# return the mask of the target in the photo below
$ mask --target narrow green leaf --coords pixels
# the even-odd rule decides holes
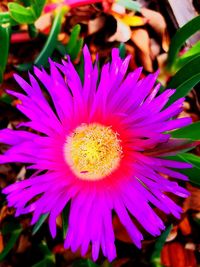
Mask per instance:
[[[7,255],[13,247],[15,244],[22,230],[21,226],[19,224],[15,224],[12,223],[8,224],[2,229],[3,236],[10,233],[10,237],[4,249],[0,254],[0,261],[2,261]]]
[[[120,43],[119,47],[120,55],[121,58],[124,59],[126,54],[126,48],[124,43]]]
[[[180,59],[187,58],[190,56],[192,56],[192,55],[200,53],[200,41],[197,42],[197,43],[193,45],[190,49],[181,56]]]
[[[74,26],[72,30],[68,44],[66,46],[66,52],[69,56],[70,55],[76,44],[77,40],[78,40],[81,29],[81,26],[78,24]]]
[[[34,22],[37,18],[34,11],[32,7],[25,7],[16,3],[11,3],[13,2],[9,3],[8,2],[8,6],[10,13],[11,17],[19,23],[21,24],[25,23],[26,24],[30,24],[34,23]]]
[[[58,40],[57,46],[56,44],[56,49],[63,57],[66,56],[67,52],[66,54],[66,50],[65,45],[64,45],[60,42]]]
[[[51,262],[53,261],[47,258],[43,259],[42,261],[40,261],[37,263],[31,266],[34,267],[54,267],[55,266],[54,262]]]
[[[167,104],[167,106],[168,106],[175,101],[181,97],[183,97],[187,95],[200,80],[200,74],[199,70],[200,62],[200,55],[197,56],[186,64],[176,73],[167,86],[169,88],[175,88],[176,90],[175,94],[170,98]]]
[[[31,266],[34,267],[54,267],[55,265],[55,256],[49,249],[46,243],[46,242],[43,241],[42,244],[39,245],[40,250],[43,255],[43,260],[42,260],[37,263]]]
[[[69,41],[66,46],[64,52],[63,49],[60,47],[58,48],[60,52],[65,54],[70,55],[70,57],[72,61],[76,59],[81,50],[83,46],[83,38],[79,38],[80,33],[81,29],[80,25],[78,24],[74,26],[71,33]]]
[[[200,55],[199,55],[196,57],[181,68],[174,76],[171,80],[168,85],[168,88],[176,88],[185,82],[185,81],[190,79],[195,75],[199,74],[200,68]]]
[[[77,70],[78,73],[81,80],[82,84],[84,83],[84,62],[83,55],[81,55],[80,62],[77,66],[76,70]]]
[[[199,54],[200,54],[200,41],[198,42],[186,52],[176,60],[175,64],[173,65],[173,69],[177,70],[184,66],[184,65]]]
[[[166,106],[169,106],[178,99],[182,97],[185,97],[194,87],[195,86],[200,82],[200,73],[198,73],[194,75],[187,79],[178,86],[176,88],[176,92],[170,98]]]
[[[181,128],[177,130],[171,132],[171,136],[174,138],[185,138],[193,140],[193,141],[200,140],[200,121],[193,123],[183,128]]]
[[[62,224],[63,234],[63,238],[67,237],[66,236],[67,231],[68,227],[68,223],[69,213],[70,204],[67,204],[63,210],[62,213]]]
[[[160,260],[161,255],[161,251],[170,232],[172,228],[172,225],[170,225],[161,235],[157,240],[155,244],[154,252],[153,253],[151,257],[151,266],[156,267],[162,267],[161,262],[161,258]]]
[[[200,185],[200,157],[190,153],[182,153],[175,156],[169,156],[165,158],[177,161],[187,162],[193,165],[193,168],[183,169],[181,169],[178,171],[184,174],[189,177],[190,182],[194,183],[196,185]]]
[[[45,221],[49,214],[50,213],[46,213],[42,215],[41,215],[39,219],[35,225],[34,224],[33,231],[33,235],[36,234],[36,233],[40,228]]]
[[[198,16],[196,17],[190,21],[177,31],[173,38],[172,38],[168,54],[168,59],[167,68],[170,69],[175,61],[177,57],[179,51],[186,40],[196,32],[200,30],[200,16]]]
[[[8,56],[10,41],[10,33],[11,29],[10,24],[2,24],[4,25],[0,25],[0,48],[1,46],[0,53],[0,84],[3,80],[3,75],[6,67]]]
[[[117,0],[116,2],[120,5],[121,5],[127,9],[139,12],[141,11],[141,6],[137,1],[129,0]]]
[[[61,11],[60,11],[56,14],[51,30],[51,31],[47,40],[42,50],[39,55],[36,59],[34,63],[35,65],[39,65],[38,66],[47,64],[48,60],[48,59],[52,54],[57,44],[57,38],[59,33],[60,33],[62,21],[63,13],[62,9]]]
[[[83,46],[83,43],[84,41],[82,37],[81,39],[77,40],[75,45],[71,53],[70,52],[70,57],[72,61],[76,59],[78,56],[78,55],[80,52]]]

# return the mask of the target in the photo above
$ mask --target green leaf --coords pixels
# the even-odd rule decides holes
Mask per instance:
[[[20,225],[16,223],[10,223],[6,225],[2,230],[3,235],[10,234],[10,237],[4,249],[0,254],[0,261],[2,261],[7,255],[13,247],[15,244],[19,236],[22,231],[22,229]]]
[[[41,245],[40,243],[40,247],[39,245],[41,251],[43,255],[43,260],[42,260],[37,263],[31,266],[34,267],[54,267],[55,265],[55,256],[49,249],[46,243],[46,242],[43,241]]]
[[[66,53],[69,54],[71,53],[74,48],[76,41],[78,40],[81,29],[81,26],[78,24],[74,26],[72,30],[68,44],[66,46]]]
[[[51,260],[47,258],[43,259],[42,261],[40,261],[37,263],[31,266],[34,267],[55,267],[54,261],[53,263],[52,260]]]
[[[0,24],[3,24],[11,22],[10,21],[10,16],[9,12],[0,12]]]
[[[179,51],[186,40],[196,32],[200,30],[200,16],[198,16],[196,17],[190,21],[177,31],[173,38],[172,38],[168,54],[168,59],[167,68],[170,69],[175,61],[177,57]]]
[[[200,185],[200,157],[193,154],[187,153],[182,153],[175,156],[169,156],[165,158],[177,161],[187,162],[193,165],[193,168],[183,169],[182,169],[178,171],[188,176],[189,180],[196,185]]]
[[[30,24],[34,23],[36,19],[40,16],[44,7],[46,0],[30,0],[32,1],[26,0],[22,0],[24,1],[20,1],[26,6],[23,6],[17,3],[8,3],[8,7],[10,12],[11,17],[16,21],[21,24],[25,23],[26,24]]]
[[[72,32],[71,32],[69,41],[66,46],[66,53],[69,54],[70,54],[73,49],[75,44],[78,39],[81,29],[81,26],[79,24],[75,25],[72,29]]]
[[[12,19],[9,12],[0,12],[0,25],[9,23],[13,26],[17,25],[18,23],[14,20]]]
[[[11,104],[12,103],[12,99],[7,93],[3,93],[0,98],[1,101],[7,104]]]
[[[70,57],[72,61],[76,59],[81,50],[83,46],[83,38],[79,38],[80,33],[81,29],[81,26],[78,24],[74,26],[72,30],[68,44],[66,45],[66,49],[65,54],[71,55],[70,56]]]
[[[129,0],[117,0],[116,2],[120,5],[126,8],[127,9],[139,12],[141,11],[141,6],[137,1]]]
[[[34,24],[29,24],[28,27],[29,35],[32,39],[33,38],[37,37],[38,33],[38,31],[35,26]]]
[[[19,71],[27,71],[31,69],[32,67],[32,63],[30,62],[26,63],[19,64],[15,66],[14,65],[15,69],[17,69]]]
[[[36,59],[34,63],[34,64],[39,66],[42,65],[46,65],[48,61],[48,59],[52,54],[57,44],[57,38],[59,33],[60,33],[62,21],[63,14],[63,10],[61,10],[61,11],[57,13],[54,19],[53,25],[52,26],[51,31],[45,44],[42,50],[39,55]]]
[[[74,262],[73,267],[99,267],[99,265],[95,264],[95,263],[88,259],[84,260],[81,260]]]
[[[124,43],[120,43],[119,47],[120,55],[121,58],[124,59],[126,54],[126,48]]]
[[[56,48],[62,56],[69,55],[72,61],[74,61],[78,56],[83,46],[83,42],[84,42],[83,38],[79,38],[81,28],[79,24],[78,24],[74,26],[71,33],[69,41],[66,46],[60,43],[57,44]]]
[[[66,236],[67,231],[68,227],[68,223],[69,213],[70,204],[67,204],[63,210],[62,213],[62,224],[63,234],[63,238],[67,237]]]
[[[77,40],[75,45],[74,48],[70,54],[70,57],[72,61],[76,59],[78,56],[78,55],[80,52],[83,46],[83,43],[84,41],[82,37],[81,39]]]
[[[181,97],[183,97],[187,95],[192,89],[200,80],[199,65],[200,67],[200,55],[197,56],[186,64],[176,73],[167,86],[169,88],[176,88],[176,90],[175,94],[171,97],[170,98],[167,104],[167,106],[168,106],[175,101]]]
[[[37,17],[38,18],[41,14],[43,9],[46,2],[46,0],[31,0],[31,5]]]
[[[76,69],[78,73],[82,83],[84,83],[84,62],[83,55],[81,55],[80,62],[77,67]]]
[[[7,61],[8,57],[10,41],[10,33],[11,29],[10,24],[2,24],[4,25],[0,25],[0,48],[1,46],[0,53],[0,84],[3,80],[3,75],[6,68]]]
[[[171,80],[168,85],[168,87],[172,88],[176,88],[185,82],[185,81],[190,79],[195,75],[199,74],[200,59],[200,55],[199,55],[185,65],[177,72]]]
[[[193,140],[193,141],[200,140],[200,121],[193,123],[183,128],[181,128],[177,130],[170,132],[172,137],[175,138],[185,138]]]
[[[162,234],[157,240],[155,244],[154,251],[151,257],[151,266],[156,267],[162,267],[161,262],[161,258],[160,260],[161,255],[161,251],[170,232],[172,228],[172,225],[170,225]]]
[[[37,18],[34,11],[32,7],[25,7],[16,3],[8,3],[8,7],[10,12],[11,17],[16,21],[21,24],[30,24],[34,23]]]
[[[198,42],[186,52],[176,60],[175,64],[173,65],[173,69],[177,70],[184,66],[184,65],[199,54],[200,54],[200,41]]]
[[[36,224],[34,225],[33,230],[33,235],[38,231],[46,219],[48,217],[49,213],[44,213],[46,214],[42,214]]]

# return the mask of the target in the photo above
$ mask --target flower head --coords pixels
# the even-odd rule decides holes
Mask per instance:
[[[152,208],[152,204],[165,213],[179,217],[182,209],[170,199],[167,193],[172,193],[181,197],[188,197],[188,192],[175,181],[169,180],[166,176],[187,181],[187,177],[174,169],[191,167],[189,164],[165,159],[161,151],[165,151],[171,147],[173,142],[170,137],[170,131],[190,123],[190,118],[176,118],[182,109],[183,98],[179,99],[169,107],[165,108],[166,103],[175,90],[168,89],[158,95],[160,84],[154,85],[157,78],[158,72],[139,80],[141,68],[127,74],[130,56],[122,60],[119,55],[119,49],[113,49],[111,63],[104,64],[100,73],[96,62],[93,66],[88,48],[84,46],[84,82],[82,83],[69,57],[61,65],[50,60],[50,75],[44,69],[34,68],[36,78],[30,74],[30,85],[18,75],[14,76],[26,94],[9,91],[11,95],[15,96],[22,102],[17,107],[30,120],[19,125],[27,127],[41,133],[41,135],[29,131],[4,129],[0,133],[0,141],[11,146],[5,154],[0,156],[0,163],[19,162],[28,163],[36,172],[31,178],[11,185],[4,189],[9,205],[16,207],[16,215],[33,212],[32,224],[36,223],[42,214],[49,213],[49,226],[52,236],[56,236],[56,219],[68,203],[70,203],[69,224],[64,244],[65,248],[70,248],[74,251],[80,248],[82,255],[86,253],[90,244],[92,248],[92,256],[95,261],[101,248],[104,255],[110,260],[116,257],[115,240],[112,222],[113,210],[137,247],[141,247],[142,233],[134,224],[132,217],[136,219],[146,231],[155,236],[159,235],[164,228],[164,224]],[[41,90],[38,81],[42,82],[52,99],[53,107],[48,103]]]

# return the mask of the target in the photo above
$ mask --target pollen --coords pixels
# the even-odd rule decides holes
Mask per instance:
[[[66,161],[70,167],[77,177],[83,180],[99,180],[109,176],[112,172],[118,168],[123,153],[122,148],[120,144],[121,142],[117,133],[113,131],[111,127],[101,125],[96,123],[94,124],[83,124],[75,129],[72,134],[68,136],[64,148],[64,152]]]

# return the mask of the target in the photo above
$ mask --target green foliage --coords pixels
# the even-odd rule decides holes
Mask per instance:
[[[190,61],[181,68],[173,77],[168,85],[168,87],[172,88],[176,88],[188,80],[189,80],[194,76],[198,74],[199,74],[200,59],[200,55],[194,58],[194,59]]]
[[[126,55],[126,51],[125,44],[124,43],[120,43],[119,47],[120,55],[121,58],[124,59]]]
[[[194,58],[183,66],[174,76],[169,83],[167,87],[170,88],[176,88],[176,92],[175,93],[170,99],[167,105],[169,106],[172,103],[181,97],[183,97],[187,95],[191,90],[200,80],[200,74],[199,70],[200,62],[200,54]]]
[[[168,54],[168,60],[167,69],[173,69],[173,65],[177,58],[179,51],[188,38],[190,37],[196,32],[200,30],[200,16],[198,16],[196,17],[190,21],[177,31],[173,38],[172,38]]]
[[[8,55],[10,43],[10,34],[11,28],[9,23],[1,25],[0,26],[0,48],[1,46],[0,53],[0,84],[3,80],[3,74],[5,70],[7,62]]]
[[[2,93],[1,97],[0,98],[1,101],[7,104],[11,104],[12,102],[12,98],[6,93]]]
[[[189,180],[194,184],[200,186],[200,157],[190,153],[182,153],[175,156],[169,156],[165,158],[170,159],[178,161],[187,162],[191,164],[192,164],[193,168],[183,169],[178,171],[188,176]]]
[[[8,6],[11,18],[15,20],[17,22],[21,24],[30,24],[34,23],[41,14],[42,11],[46,1],[44,0],[33,0],[29,1],[23,1],[23,2],[25,6],[23,6],[17,3],[11,2],[12,3],[8,3]],[[27,6],[28,5],[30,6]]]
[[[29,7],[25,7],[13,2],[14,3],[9,3],[8,6],[10,14],[11,17],[20,24],[30,24],[34,22],[37,18],[34,13],[33,8]]]
[[[0,25],[9,23],[10,24],[13,26],[17,25],[18,23],[14,20],[12,19],[9,12],[0,12]]]
[[[31,266],[34,267],[55,267],[55,263],[51,260],[47,258],[46,258],[41,261]]]
[[[170,232],[172,228],[172,225],[170,225],[162,234],[157,240],[155,244],[154,250],[152,255],[151,258],[151,266],[154,267],[162,267],[161,262],[161,251]]]
[[[34,225],[33,230],[33,234],[35,234],[40,228],[45,221],[49,214],[50,213],[45,213],[47,214],[42,214],[36,224]]]
[[[191,60],[200,54],[200,41],[195,44],[187,51],[181,56],[177,58],[173,66],[173,69],[178,70]]]
[[[52,54],[57,44],[57,39],[61,29],[62,20],[64,12],[65,11],[61,10],[56,14],[51,30],[51,31],[45,44],[42,50],[36,59],[34,63],[34,64],[39,66],[43,65],[43,66],[47,64],[48,60],[48,59]]]
[[[67,231],[68,227],[68,223],[69,213],[70,204],[67,204],[63,210],[62,213],[62,224],[63,234],[63,238],[67,237],[66,236]]]
[[[2,233],[5,237],[5,235],[9,235],[9,239],[4,249],[0,254],[0,261],[2,261],[4,259],[14,246],[19,236],[22,231],[21,225],[15,222],[15,223],[10,222],[5,225],[2,230]]]
[[[65,51],[65,56],[66,54],[70,55],[71,60],[75,60],[80,52],[83,46],[83,38],[78,37],[80,36],[81,27],[78,23],[77,25],[73,27],[70,37],[69,41],[66,46]]]
[[[40,247],[40,251],[41,251],[43,255],[43,259],[37,263],[31,266],[34,267],[55,267],[55,256],[49,249],[46,243],[47,242],[43,242],[39,247]]]
[[[185,138],[189,139],[193,141],[200,140],[200,121],[193,123],[183,128],[181,128],[172,132],[171,131],[171,136],[174,138]]]
[[[46,0],[31,0],[31,5],[37,18],[39,18],[41,14],[43,9],[46,2]]]
[[[35,38],[38,34],[38,30],[36,28],[34,24],[29,24],[28,27],[29,35],[31,38]]]

